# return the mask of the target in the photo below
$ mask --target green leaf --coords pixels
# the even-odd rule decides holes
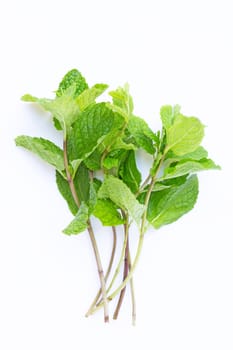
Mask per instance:
[[[74,177],[79,166],[83,161],[84,163],[84,164],[89,164],[90,166],[90,167],[87,165],[87,167],[91,170],[98,170],[100,165],[101,157],[101,152],[100,154],[96,148],[101,144],[104,139],[104,136],[97,140],[97,144],[94,146],[92,150],[91,150],[87,153],[83,155],[83,158],[79,159],[72,160],[71,163],[73,170],[72,176]],[[69,145],[72,145],[72,139],[71,142],[70,141]],[[71,150],[73,146],[72,146],[68,148]],[[95,160],[95,156],[97,156],[97,160]],[[97,163],[97,169],[96,166],[96,161]],[[94,152],[97,151],[97,153]],[[95,155],[94,156],[94,157],[91,156]],[[89,160],[88,158],[89,156]]]
[[[79,200],[87,203],[89,198],[90,185],[89,178],[89,172],[86,166],[82,163],[78,168],[78,169],[73,181],[74,181],[75,186]]]
[[[57,186],[61,194],[66,201],[70,210],[73,215],[76,215],[78,210],[78,208],[75,202],[71,193],[69,185],[67,180],[57,171],[56,172],[56,180]]]
[[[135,220],[138,225],[144,210],[144,206],[139,203],[134,195],[126,184],[121,180],[110,175],[105,177],[104,181],[98,193],[100,199],[110,198],[116,205],[122,209],[127,211],[131,217]]]
[[[116,157],[108,155],[104,160],[103,163],[104,168],[109,170],[113,168],[117,168],[119,165],[119,159],[120,158]]]
[[[114,111],[116,111],[121,114],[122,112],[123,114],[122,115],[127,118],[131,115],[132,115],[133,109],[133,100],[129,92],[129,85],[125,83],[124,87],[119,87],[115,90],[108,93],[112,97],[113,103],[114,106],[118,108]]]
[[[82,92],[77,98],[77,103],[81,111],[82,111],[88,107],[90,105],[95,102],[95,99],[103,93],[108,87],[108,85],[104,84],[97,84],[92,87]]]
[[[179,114],[180,110],[180,106],[178,105],[173,106],[169,105],[163,105],[160,110],[160,114],[163,126],[167,131],[172,125],[175,117]]]
[[[156,182],[152,190],[152,192],[157,192],[162,191],[168,189],[172,187],[177,187],[185,183],[187,178],[187,175],[184,176],[161,181],[158,178],[158,182]],[[146,195],[149,188],[149,185],[147,185],[139,195],[138,197],[137,197],[140,203],[144,204],[145,202]]]
[[[38,98],[33,96],[29,94],[26,94],[22,96],[21,99],[22,101],[27,102],[37,102],[38,100]]]
[[[144,120],[139,117],[133,116],[131,116],[127,127],[129,132],[133,137],[138,145],[148,152],[150,154],[154,154],[155,150],[155,149],[153,145],[153,141],[156,141],[156,137],[152,130],[150,129],[148,125]]]
[[[46,139],[21,135],[23,136],[18,136],[15,140],[17,146],[21,146],[37,155],[45,161],[56,168],[56,169],[60,171],[64,170],[64,165],[63,152],[60,148],[50,141]]]
[[[166,156],[166,159],[168,159],[170,164],[171,163],[176,162],[182,160],[194,160],[198,161],[204,158],[207,158],[208,156],[208,152],[201,146],[200,146],[194,151],[189,153],[183,154],[185,155],[179,156],[175,155],[172,151],[169,151]]]
[[[176,187],[181,185],[185,183],[187,179],[188,175],[184,175],[179,177],[163,180],[159,179],[158,180],[157,184],[168,186],[170,187],[175,186],[176,186]],[[155,185],[156,187],[156,184]]]
[[[60,98],[69,87],[74,86],[74,97],[75,97],[81,94],[84,90],[88,89],[88,86],[85,79],[77,69],[72,69],[66,74],[60,83],[59,86],[58,90],[56,92],[56,96]]]
[[[181,161],[176,164],[176,165],[166,168],[162,180],[178,177],[188,174],[193,173],[195,173],[199,171],[215,169],[220,169],[220,167],[215,164],[211,159],[207,159],[205,158],[198,161],[189,160],[187,161]]]
[[[77,121],[73,126],[68,139],[68,148],[69,158],[72,160],[77,159],[81,159],[85,158],[85,154],[92,153],[99,144],[102,143],[106,146],[114,140],[114,136],[122,127],[124,122],[123,118],[119,115],[113,112],[106,107],[105,103],[98,103],[100,104],[91,105],[81,113]]]
[[[52,113],[53,117],[54,118],[58,120],[60,124],[63,128],[69,128],[77,119],[80,113],[80,109],[75,98],[74,99],[75,93],[75,86],[73,85],[66,89],[61,96],[53,100],[41,99],[38,100],[38,103],[40,103],[44,109]]]
[[[55,128],[60,131],[62,130],[62,126],[60,122],[59,123],[59,119],[58,121],[54,116],[53,119],[53,123]]]
[[[171,187],[171,185],[167,185],[157,182],[153,188],[153,192],[165,190],[163,189],[167,189]]]
[[[99,189],[101,186],[101,181],[94,179],[90,184],[90,190],[88,206],[89,206],[89,215],[92,214],[100,220],[104,226],[112,226],[119,225],[124,223],[124,218],[123,220],[121,216],[117,209],[116,205],[109,199],[98,199],[97,193]]]
[[[81,162],[82,164],[83,159],[78,159],[71,161],[72,171],[72,177],[74,178],[79,166],[80,166]]]
[[[94,208],[95,208],[97,201],[98,197],[97,199],[97,192],[95,183],[93,181],[91,182],[90,182],[89,199],[88,204],[89,210],[89,214],[91,214],[92,213]]]
[[[138,191],[140,183],[141,183],[141,174],[138,169],[137,166],[135,156],[135,152],[133,151],[129,151],[125,159],[121,164],[119,171],[119,174],[122,179],[127,185],[131,190],[134,194]]]
[[[103,164],[104,168],[108,169],[117,168],[118,168],[122,160],[125,156],[127,152],[123,149],[115,149],[112,151],[110,151],[104,159]]]
[[[97,192],[98,192],[102,184],[102,181],[100,179],[94,178],[93,181],[93,185],[96,191]]]
[[[187,179],[185,183],[177,187],[172,187],[166,190],[157,192],[152,192],[149,202],[147,219],[155,228],[159,228],[163,225],[169,224],[179,219],[183,215],[189,211],[193,208],[197,198],[198,194],[198,180],[196,174]]]
[[[102,158],[103,149],[102,146],[99,150],[98,148],[92,153],[91,153],[89,157],[84,160],[84,163],[88,169],[92,171],[96,171],[100,170],[102,166],[101,162]]]
[[[81,94],[85,90],[89,88],[84,78],[78,70],[74,69],[66,74],[62,80],[56,93],[56,99],[37,98],[29,94],[24,95],[21,99],[27,102],[37,102],[45,110],[51,113],[53,117],[54,125],[56,129],[61,130],[70,127],[77,118],[80,112],[80,109],[76,100],[77,96]]]
[[[126,122],[128,122],[128,116],[127,112],[126,112],[122,109],[119,107],[108,102],[106,102],[106,107],[112,111],[113,112],[117,113],[123,117]]]
[[[119,139],[118,137],[116,141],[111,147],[111,151],[118,150],[136,150],[137,148],[134,144],[125,142],[124,140],[123,142],[123,139],[119,137]]]
[[[29,94],[26,94],[21,97],[21,99],[22,101],[27,102],[34,102],[38,103],[41,107],[47,111],[52,112],[50,111],[51,105],[53,100],[44,98],[41,99],[36,97]],[[55,117],[57,116],[53,116],[53,120],[54,126],[57,130],[62,130],[63,128],[61,122]]]
[[[74,234],[78,234],[84,231],[85,231],[88,226],[88,217],[89,219],[88,212],[88,207],[83,201],[75,217],[71,222],[62,232],[68,235]]]
[[[203,138],[204,134],[204,127],[201,122],[197,118],[193,117],[186,117],[181,114],[175,117],[174,123],[167,131],[167,149],[171,150],[177,155],[181,156],[188,153],[195,151],[199,146]]]
[[[164,190],[169,188],[173,186],[173,185],[164,184],[163,182],[160,183],[158,182],[157,181],[152,190],[154,192],[155,192]],[[145,187],[145,190],[148,189],[149,185]],[[158,180],[159,182],[159,179]]]
[[[81,164],[78,169],[76,174],[73,180],[74,182],[75,189],[80,202],[84,202],[88,203],[89,197],[90,188],[89,179],[89,174],[88,169],[84,166],[86,165]],[[56,174],[56,180],[57,186],[61,194],[66,201],[70,210],[73,215],[76,215],[78,208],[73,198],[68,181],[62,176],[57,171]]]
[[[114,226],[123,224],[125,221],[121,216],[117,209],[116,205],[109,199],[98,199],[95,206],[93,210],[93,215],[101,221],[104,226]]]
[[[22,97],[22,101],[32,102],[36,102],[45,110],[51,113],[53,117],[55,126],[58,130],[68,128],[72,125],[77,118],[80,112],[79,107],[74,97],[75,95],[75,85],[74,85],[64,90],[62,95],[60,95],[54,99],[41,98],[37,98],[27,94]]]

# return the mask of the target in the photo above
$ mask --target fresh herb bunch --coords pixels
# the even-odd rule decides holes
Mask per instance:
[[[162,130],[154,133],[145,121],[133,113],[133,101],[127,85],[110,92],[111,102],[96,103],[96,99],[109,87],[105,84],[99,84],[89,87],[85,79],[78,70],[73,69],[65,75],[59,86],[54,99],[37,98],[28,94],[22,97],[22,101],[35,102],[51,113],[54,126],[63,136],[63,150],[47,139],[22,135],[16,138],[16,145],[26,148],[39,156],[56,169],[56,181],[59,191],[67,202],[69,208],[74,217],[72,221],[63,231],[67,235],[78,234],[87,230],[93,247],[100,281],[100,289],[85,316],[92,314],[103,306],[105,323],[109,321],[108,303],[120,294],[113,318],[117,318],[124,296],[127,284],[130,284],[132,301],[132,319],[135,324],[136,315],[133,276],[141,251],[146,230],[152,226],[157,229],[178,219],[193,208],[198,196],[198,180],[195,174],[197,171],[220,168],[208,156],[207,151],[200,145],[204,135],[204,125],[195,117],[188,117],[181,114],[179,106],[164,105],[160,111]],[[104,226],[110,226],[113,236],[113,246],[108,267],[104,273],[91,220],[92,215],[98,218]],[[111,282],[107,283],[113,266],[117,237],[116,226],[123,225],[124,231],[124,239],[120,259],[116,266]],[[143,181],[137,162],[138,149],[150,154],[151,163],[147,176]],[[130,228],[134,221],[139,233],[136,237],[134,231],[132,239],[139,239],[135,257],[131,261],[129,242]],[[123,281],[112,290],[116,283],[116,278],[122,269]]]

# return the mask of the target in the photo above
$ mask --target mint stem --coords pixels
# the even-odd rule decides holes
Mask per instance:
[[[88,220],[88,228],[87,228],[92,245],[94,252],[95,257],[99,276],[104,307],[104,320],[105,322],[109,322],[108,300],[107,299],[106,287],[103,270],[99,252],[97,244],[95,238],[93,229],[90,220]],[[69,170],[69,167],[67,151],[67,141],[65,138],[63,142],[64,160],[64,164],[67,177],[67,180],[74,200],[78,208],[80,207],[80,203],[74,184],[73,179]]]
[[[94,252],[95,257],[98,271],[101,286],[102,298],[103,296],[104,310],[104,322],[109,322],[108,300],[107,298],[106,285],[100,256],[93,230],[90,220],[89,219],[88,224],[89,224],[88,229],[89,236],[91,240],[92,245]]]
[[[107,271],[105,275],[105,284],[107,281],[109,276],[112,269],[113,261],[115,256],[116,248],[117,237],[116,233],[116,229],[113,225],[112,229],[113,233],[113,245],[110,259]],[[92,311],[95,307],[101,295],[101,290],[100,288],[97,294],[87,312],[85,315],[87,318],[92,312]]]
[[[124,226],[126,239],[126,244],[125,253],[124,264],[123,277],[123,281],[125,280],[128,274],[129,270],[129,239],[128,230],[129,226],[128,221],[128,217],[127,220]],[[121,290],[120,295],[118,301],[117,306],[114,313],[113,318],[115,320],[117,319],[121,306],[122,305],[126,290],[126,286]]]
[[[132,303],[132,325],[136,325],[136,301],[135,296],[134,285],[133,276],[130,280],[131,299]],[[129,267],[129,271],[130,271],[132,267],[131,261],[130,250],[128,256]]]
[[[147,213],[148,208],[149,200],[159,172],[163,163],[166,152],[166,150],[165,150],[163,155],[160,160],[157,166],[155,174],[152,178],[147,192],[144,205],[145,205],[145,209],[144,213],[142,217],[139,239],[136,255],[132,265],[132,267],[130,271],[125,279],[115,291],[109,296],[108,297],[108,301],[109,301],[113,300],[116,296],[126,285],[129,282],[133,275],[140,257],[141,252],[143,244],[145,231],[146,231]],[[105,304],[102,302],[95,308],[94,312],[95,312],[101,308]]]
[[[141,193],[146,186],[150,180],[151,179],[151,175],[149,174],[146,179],[145,179],[143,183],[139,189],[136,193],[136,197]]]
[[[73,179],[69,170],[68,156],[67,153],[67,142],[65,139],[63,142],[64,159],[64,163],[67,179],[71,192],[71,193],[76,204],[78,208],[80,207],[80,203],[74,184]]]
[[[127,241],[127,235],[125,235],[122,249],[120,258],[119,260],[113,276],[111,281],[107,289],[107,293],[110,291],[116,279],[120,272],[121,268],[121,266],[124,260],[125,252]],[[103,306],[103,299],[99,299],[101,300],[96,304],[94,308],[90,309],[88,315],[90,315],[94,313],[100,308]]]
[[[107,294],[110,291],[120,271],[122,263],[123,263],[125,252],[127,241],[127,235],[125,235],[124,240],[123,246],[122,249],[120,258],[118,264],[116,268],[112,279],[107,289]]]

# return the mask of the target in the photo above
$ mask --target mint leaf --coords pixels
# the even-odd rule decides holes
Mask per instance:
[[[81,159],[85,158],[85,155],[91,152],[102,142],[105,146],[112,142],[114,136],[122,127],[124,122],[123,118],[119,115],[113,112],[106,107],[105,103],[101,103],[90,106],[81,113],[77,121],[73,126],[68,139],[68,148],[69,156],[71,160],[77,159]]]
[[[111,146],[111,151],[118,150],[136,150],[137,148],[133,143],[129,143],[125,142],[122,138],[117,138],[116,142]]]
[[[26,94],[22,96],[21,99],[22,101],[27,102],[37,102],[38,100],[38,98],[33,96],[29,94]]]
[[[104,226],[114,226],[119,225],[124,223],[124,219],[121,216],[117,209],[116,205],[109,199],[98,199],[92,213],[97,218],[101,221]]]
[[[79,107],[74,97],[75,95],[75,84],[63,91],[63,94],[55,98],[56,99],[38,98],[34,97],[28,94],[24,95],[21,99],[28,102],[35,102],[39,104],[42,108],[52,114],[54,120],[54,124],[57,129],[65,129],[70,127],[74,122],[77,118],[80,112]]]
[[[97,84],[92,87],[84,91],[78,96],[76,100],[79,107],[81,111],[82,111],[88,107],[90,105],[95,102],[96,98],[102,94],[108,87],[108,85],[104,84]]]
[[[82,164],[83,159],[78,159],[71,161],[72,171],[72,177],[74,178],[79,166],[80,166],[81,162]]]
[[[113,176],[110,175],[105,177],[104,181],[98,193],[98,198],[103,199],[110,198],[116,205],[122,209],[127,211],[131,217],[135,220],[138,225],[144,210],[144,206],[139,203],[127,185],[121,180]]]
[[[133,100],[129,92],[129,85],[125,83],[124,87],[118,87],[116,90],[109,92],[109,94],[112,98],[114,107],[119,107],[114,111],[116,111],[121,114],[121,113],[128,118],[131,114],[132,116],[133,108]]]
[[[117,209],[116,205],[109,199],[98,199],[97,193],[100,187],[101,187],[101,183],[98,179],[94,179],[90,186],[89,208],[89,213],[92,214],[101,221],[104,226],[114,226],[119,225],[124,223],[124,219],[121,216]]]
[[[166,159],[168,159],[170,163],[175,162],[182,160],[194,160],[198,161],[204,158],[207,158],[208,156],[208,152],[201,146],[200,145],[197,149],[192,152],[184,154],[185,155],[179,156],[175,155],[172,151],[169,151],[166,156]]]
[[[162,182],[156,182],[154,186],[152,191],[154,192],[161,191],[167,189],[168,189],[174,185],[170,184],[165,184],[165,183],[161,181]],[[149,187],[147,186],[144,191]],[[160,181],[160,179],[157,180]]]
[[[60,131],[62,130],[62,126],[60,122],[59,123],[59,119],[58,121],[54,116],[53,119],[53,123],[55,128]]]
[[[89,198],[90,185],[89,180],[89,172],[87,168],[84,164],[81,164],[78,169],[73,181],[76,189],[79,200],[87,203]]]
[[[187,175],[179,177],[165,180],[160,181],[162,180],[158,179],[157,181],[159,182],[156,182],[152,190],[152,192],[157,192],[161,191],[166,190],[172,187],[177,187],[185,183],[187,179]],[[137,197],[140,203],[144,204],[145,202],[146,195],[148,191],[149,187],[149,185],[147,185],[140,193],[138,197]]]
[[[200,144],[203,138],[204,134],[204,127],[202,123],[197,118],[193,117],[186,117],[181,114],[175,117],[174,123],[167,131],[167,149],[171,150],[177,155],[181,156],[188,153],[192,152],[196,150]]]
[[[62,80],[59,85],[59,87],[57,91],[56,90],[56,95],[57,97],[61,97],[68,88],[73,87],[73,97],[75,98],[88,88],[88,86],[85,80],[85,79],[78,70],[74,69],[73,69],[67,73]],[[55,117],[57,116],[53,116],[53,120],[55,128],[58,130],[62,130],[63,128],[60,121]]]
[[[135,152],[133,151],[129,151],[124,161],[122,162],[119,170],[119,174],[121,178],[127,185],[131,190],[134,194],[138,191],[140,183],[141,183],[141,174],[138,169],[137,166],[135,156]]]
[[[104,168],[107,169],[118,168],[121,162],[125,157],[126,153],[127,153],[125,149],[115,149],[111,151],[110,151],[104,159],[103,164]]]
[[[117,168],[119,165],[119,158],[117,157],[111,156],[111,154],[110,154],[106,157],[105,158],[103,162],[103,165],[105,169],[109,169],[109,170],[113,168]]]
[[[148,125],[144,120],[139,117],[134,116],[130,116],[129,122],[127,128],[130,134],[132,135],[136,142],[138,146],[142,147],[144,150],[150,154],[154,154],[155,150],[154,146],[153,145],[153,141],[156,141],[156,137],[152,130],[150,129]]]
[[[157,182],[153,188],[153,192],[160,191],[170,188],[172,185],[166,185],[162,183]]]
[[[63,197],[65,199],[72,214],[75,215],[77,214],[78,208],[75,202],[71,193],[69,185],[66,179],[57,171],[56,172],[56,181],[59,191]]]
[[[167,186],[172,187],[172,186],[176,186],[176,187],[181,185],[185,183],[187,179],[188,175],[185,175],[181,176],[174,178],[164,180],[158,179],[158,182],[155,184],[155,188],[157,183],[158,186],[158,184]]]
[[[178,105],[173,106],[169,105],[163,105],[160,110],[160,114],[163,126],[167,131],[172,125],[175,117],[179,114],[180,110],[180,106]]]
[[[50,141],[46,139],[36,137],[32,137],[23,135],[22,136],[18,136],[15,140],[16,145],[19,146],[23,147],[28,150],[34,153],[44,160],[45,161],[56,168],[56,169],[60,171],[64,170],[64,165],[63,152],[60,148]]]
[[[96,150],[87,157],[89,158],[84,159],[84,163],[89,170],[94,171],[101,170],[102,164],[101,166],[102,158],[102,154],[104,151],[104,147],[100,144],[99,148],[95,149]]]
[[[155,228],[159,228],[163,225],[170,224],[178,219],[193,208],[197,198],[198,194],[198,180],[196,174],[187,179],[185,183],[177,187],[173,187],[169,189],[163,191],[157,192],[153,192],[151,195],[148,208],[148,212],[147,219]]]
[[[90,182],[89,197],[88,204],[89,210],[89,214],[91,214],[92,213],[95,206],[96,206],[97,201],[98,197],[97,199],[97,193],[96,184],[92,181]]]
[[[63,129],[69,129],[70,126],[75,122],[78,117],[80,113],[80,109],[75,98],[74,99],[75,93],[75,85],[73,85],[66,89],[61,96],[53,100],[43,99],[39,99],[38,102],[44,109],[52,113],[53,117],[54,118],[58,120]]]
[[[88,226],[88,217],[89,219],[88,212],[88,207],[83,201],[75,217],[71,222],[63,231],[63,233],[68,234],[66,235],[78,234],[84,231],[85,231]]]
[[[88,169],[84,166],[86,165],[81,164],[78,169],[76,174],[73,180],[74,184],[78,197],[81,202],[85,202],[88,203],[89,197],[90,188],[89,179],[89,174]],[[66,201],[70,210],[73,215],[76,215],[78,208],[75,202],[71,193],[69,184],[67,180],[57,172],[56,173],[56,180],[57,186],[61,194]]]
[[[195,173],[199,171],[215,169],[220,169],[220,167],[215,164],[211,159],[207,159],[205,158],[198,161],[189,160],[187,161],[181,161],[175,165],[167,168],[164,173],[162,180],[178,177],[191,173]]]
[[[78,70],[74,69],[66,74],[62,80],[56,93],[56,99],[37,98],[29,94],[25,94],[21,99],[27,102],[37,102],[41,107],[47,111],[52,113],[55,129],[61,130],[69,127],[76,120],[80,110],[77,101],[74,99],[89,87],[88,86],[84,78]]]
[[[59,85],[59,87],[57,91],[56,92],[56,96],[60,98],[69,87],[74,86],[74,97],[75,97],[81,94],[84,90],[88,89],[88,86],[85,79],[77,69],[72,69],[65,75]]]

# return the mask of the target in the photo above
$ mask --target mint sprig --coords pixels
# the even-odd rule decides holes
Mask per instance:
[[[117,319],[124,297],[126,286],[130,284],[132,303],[132,319],[135,324],[136,316],[135,296],[133,278],[142,248],[145,234],[149,227],[158,228],[176,221],[194,207],[198,194],[198,179],[196,173],[203,170],[220,169],[208,156],[207,152],[201,145],[204,135],[204,127],[198,118],[185,116],[180,112],[180,106],[162,106],[160,112],[162,127],[160,131],[153,131],[143,119],[134,115],[132,98],[127,84],[109,93],[113,102],[96,102],[97,98],[109,87],[105,84],[96,84],[90,88],[81,73],[75,68],[66,74],[56,91],[54,99],[37,98],[29,94],[24,95],[21,99],[27,102],[36,103],[51,113],[55,129],[62,130],[63,140],[63,150],[47,139],[22,135],[15,139],[16,144],[34,153],[55,168],[57,188],[66,201],[73,217],[62,233],[69,235],[76,235],[88,231],[96,261],[100,283],[100,288],[86,315],[91,315],[103,306],[105,323],[109,321],[108,303],[120,294],[113,318]],[[113,243],[108,266],[104,271],[91,220],[94,215],[105,226],[109,226],[113,236]],[[116,264],[112,279],[107,282],[113,267],[117,241],[117,227],[122,225],[124,230],[124,239],[119,260]],[[139,149],[149,154],[151,159],[151,164],[148,168],[148,175],[143,179],[137,162]],[[137,251],[133,258],[130,253],[130,240],[138,239]],[[123,274],[122,282],[117,285],[117,277],[122,270]],[[131,228],[133,222],[137,223],[132,233]],[[134,234],[137,226],[138,235]]]

